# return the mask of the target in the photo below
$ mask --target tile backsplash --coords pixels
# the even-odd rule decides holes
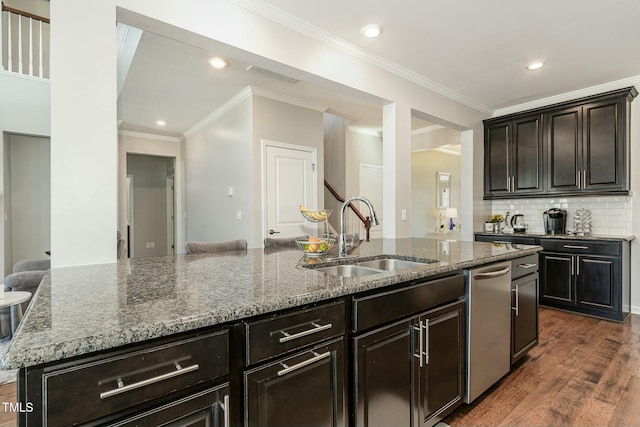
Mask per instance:
[[[605,197],[570,197],[494,200],[492,204],[492,214],[523,214],[525,221],[529,228],[529,232],[544,233],[543,212],[554,207],[565,209],[567,213],[567,230],[574,230],[573,217],[575,211],[580,208],[589,209],[592,213],[592,234],[597,235],[625,236],[632,234],[632,198],[628,196],[607,196]]]

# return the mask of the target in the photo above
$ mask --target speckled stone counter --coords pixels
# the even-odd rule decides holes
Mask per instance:
[[[560,234],[552,235],[541,233],[503,233],[481,232],[476,232],[475,235],[490,236],[502,237],[513,236],[528,237],[552,239],[590,240],[613,241],[631,241],[635,239],[635,236],[631,235],[619,236],[595,235],[582,236],[567,234]]]
[[[37,365],[241,319],[266,313],[387,286],[406,281],[535,253],[542,249],[538,246],[442,241],[427,239],[378,239],[361,245],[352,255],[365,259],[387,255],[412,260],[438,260],[431,264],[397,273],[386,272],[359,278],[330,277],[316,270],[318,259],[304,260],[299,250],[285,250],[267,254],[261,249],[254,249],[240,255],[180,255],[172,257],[121,260],[117,263],[53,269],[45,277],[15,335],[10,350],[2,361],[3,369],[11,369]],[[329,263],[346,263],[342,260]]]

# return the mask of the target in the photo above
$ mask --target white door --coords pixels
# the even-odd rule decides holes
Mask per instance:
[[[360,163],[359,172],[359,187],[360,195],[370,200],[376,212],[376,217],[378,221],[378,225],[370,229],[370,238],[382,238],[382,232],[383,223],[382,212],[382,166],[373,164]],[[368,216],[368,211],[362,203],[359,208],[364,216]],[[363,234],[360,238],[364,238]]]
[[[315,148],[269,142],[265,141],[263,144],[265,152],[264,201],[265,222],[264,237],[292,237],[307,234],[315,234],[317,228],[306,222],[299,211],[299,206],[303,205],[308,208],[316,208],[316,181]]]

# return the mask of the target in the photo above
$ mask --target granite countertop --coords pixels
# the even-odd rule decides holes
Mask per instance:
[[[384,254],[411,260],[438,260],[425,266],[397,273],[388,272],[357,278],[332,277],[314,270],[319,259],[304,259],[298,249],[267,253],[261,249],[251,249],[240,255],[181,255],[165,257],[120,260],[116,263],[51,269],[44,278],[12,341],[12,346],[2,361],[2,369],[12,369],[46,363],[246,318],[282,309],[294,307],[478,265],[529,255],[542,249],[538,246],[409,239],[379,239],[363,243],[353,254],[359,257],[374,258]]]
[[[618,236],[604,235],[593,235],[581,236],[570,234],[557,234],[553,235],[542,233],[531,232],[519,233],[504,233],[482,232],[475,232],[474,235],[495,236],[510,236],[533,237],[537,238],[560,239],[583,240],[592,240],[615,241],[631,241],[635,239],[635,236],[631,235],[622,235]]]

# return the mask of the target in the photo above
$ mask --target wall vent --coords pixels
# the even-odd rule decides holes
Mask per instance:
[[[292,84],[298,83],[300,81],[291,77],[275,72],[253,65],[249,65],[245,70],[248,72],[261,74],[265,76]]]

